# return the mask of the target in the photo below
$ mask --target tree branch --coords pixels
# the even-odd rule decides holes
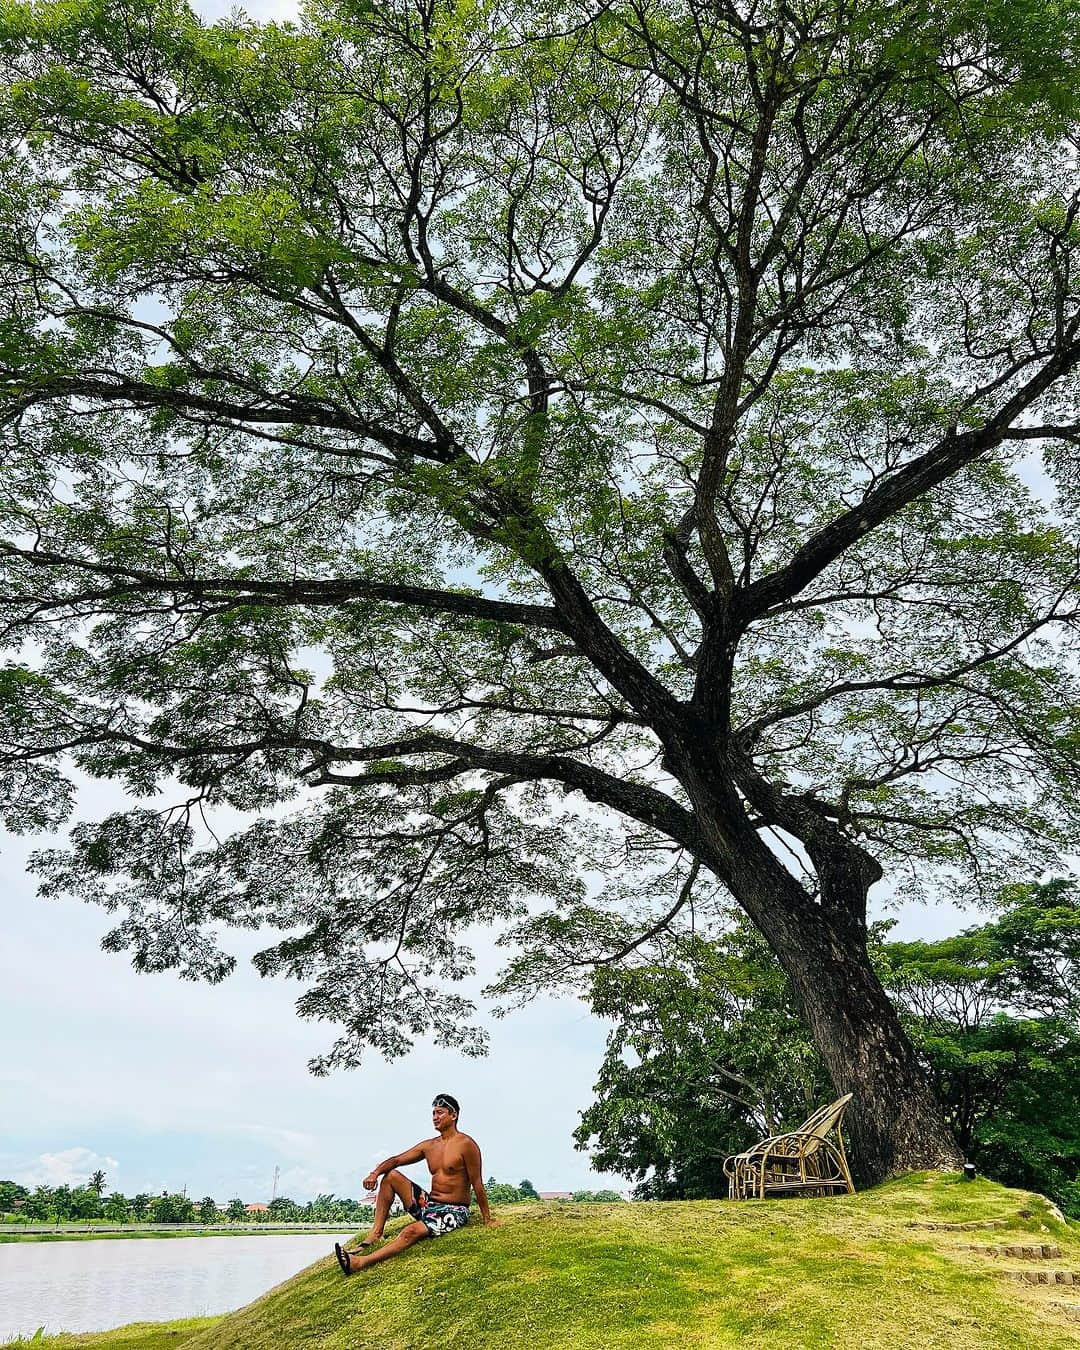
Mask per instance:
[[[927,453],[904,467],[868,493],[861,503],[824,526],[795,553],[789,564],[751,584],[735,598],[736,626],[740,631],[801,591],[858,539],[1013,434],[1012,422],[1056,381],[1080,365],[1080,341],[1072,343],[1056,355],[1019,389],[982,428],[958,434],[954,427]]]

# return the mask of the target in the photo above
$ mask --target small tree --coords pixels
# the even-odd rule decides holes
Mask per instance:
[[[106,1175],[104,1171],[99,1169],[94,1171],[90,1176],[87,1183],[87,1188],[100,1197],[105,1189],[106,1181]]]
[[[228,1203],[226,1214],[227,1218],[232,1221],[241,1221],[247,1218],[247,1215],[243,1200],[236,1198],[232,1198]]]
[[[198,1207],[198,1217],[200,1222],[204,1224],[213,1224],[219,1221],[219,1213],[217,1205],[215,1201],[212,1197],[208,1196],[203,1198]]]
[[[492,1204],[510,1204],[517,1203],[523,1198],[518,1188],[509,1183],[500,1183],[492,1176],[485,1181],[485,1191]]]
[[[50,1211],[57,1221],[68,1220],[72,1216],[73,1206],[73,1192],[71,1187],[66,1184],[62,1184],[48,1191]]]
[[[735,920],[711,941],[698,934],[678,941],[666,937],[659,948],[630,968],[605,967],[592,978],[592,1008],[599,1016],[613,1021],[592,1102],[574,1133],[578,1148],[592,1151],[595,1168],[637,1178],[639,1198],[694,1198],[726,1194],[723,1159],[756,1136],[773,1133],[807,1115],[827,1089],[825,1074],[789,983],[762,937],[744,920]]]
[[[130,1200],[130,1207],[133,1218],[139,1221],[146,1219],[150,1209],[151,1197],[145,1193],[138,1193]]]
[[[26,1187],[9,1180],[1,1180],[0,1185],[0,1212],[9,1213],[13,1212],[18,1208],[22,1208],[25,1212],[25,1203],[30,1193]]]
[[[189,1223],[195,1220],[195,1207],[193,1201],[182,1194],[166,1192],[152,1200],[149,1207],[150,1221],[160,1223]]]
[[[88,1186],[72,1189],[69,1205],[71,1217],[77,1219],[92,1219],[102,1217],[102,1205],[100,1194]]]
[[[111,1222],[126,1223],[131,1216],[131,1209],[127,1200],[124,1195],[118,1192],[112,1192],[104,1203],[104,1217]]]
[[[52,1203],[52,1194],[50,1188],[43,1185],[36,1186],[28,1197],[23,1208],[23,1213],[30,1219],[42,1221],[48,1218],[55,1212]]]
[[[520,1198],[526,1200],[538,1200],[539,1196],[530,1180],[524,1179],[519,1183],[517,1188]]]
[[[149,1204],[149,1218],[151,1223],[169,1223],[176,1222],[173,1200],[175,1198],[164,1192],[161,1196],[154,1197]]]
[[[321,1193],[307,1205],[305,1217],[316,1222],[331,1221],[338,1217],[338,1213],[341,1208],[341,1202],[336,1202],[332,1193]]]

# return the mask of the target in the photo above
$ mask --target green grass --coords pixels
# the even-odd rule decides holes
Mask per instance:
[[[64,1334],[42,1338],[19,1339],[5,1344],[4,1350],[42,1346],[44,1350],[178,1350],[190,1342],[192,1336],[223,1319],[216,1317],[203,1317],[164,1323],[134,1323],[115,1330],[77,1335]]]
[[[1002,1278],[1001,1268],[1012,1263],[965,1250],[971,1242],[1055,1241],[1064,1254],[1047,1265],[1080,1270],[1080,1234],[1055,1218],[1045,1200],[986,1182],[931,1175],[907,1177],[861,1195],[823,1200],[597,1205],[519,1205],[500,1209],[500,1228],[476,1227],[414,1248],[400,1258],[345,1279],[330,1255],[245,1308],[203,1325],[186,1338],[160,1342],[118,1339],[122,1334],[45,1341],[48,1350],[85,1346],[89,1350],[158,1350],[158,1344],[193,1350],[366,1350],[391,1345],[408,1350],[435,1345],[517,1350],[598,1350],[602,1347],[694,1347],[787,1350],[924,1350],[928,1347],[968,1350],[1059,1350],[1080,1346],[1080,1325],[1054,1304],[1070,1300],[1080,1310],[1080,1288],[1017,1285]],[[913,1224],[1003,1220],[1005,1229],[977,1232],[929,1230]]]

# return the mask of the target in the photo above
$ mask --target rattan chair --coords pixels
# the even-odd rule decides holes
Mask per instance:
[[[746,1199],[780,1195],[854,1193],[841,1130],[843,1115],[853,1095],[849,1093],[817,1111],[796,1130],[765,1139],[740,1154],[728,1156],[723,1168],[729,1182],[729,1198]]]

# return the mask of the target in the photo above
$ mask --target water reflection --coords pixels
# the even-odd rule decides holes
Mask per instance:
[[[101,1330],[134,1321],[160,1321],[220,1313],[238,1308],[330,1251],[337,1234],[151,1239],[125,1239],[70,1242],[0,1244],[0,1343],[45,1325],[47,1332]]]

